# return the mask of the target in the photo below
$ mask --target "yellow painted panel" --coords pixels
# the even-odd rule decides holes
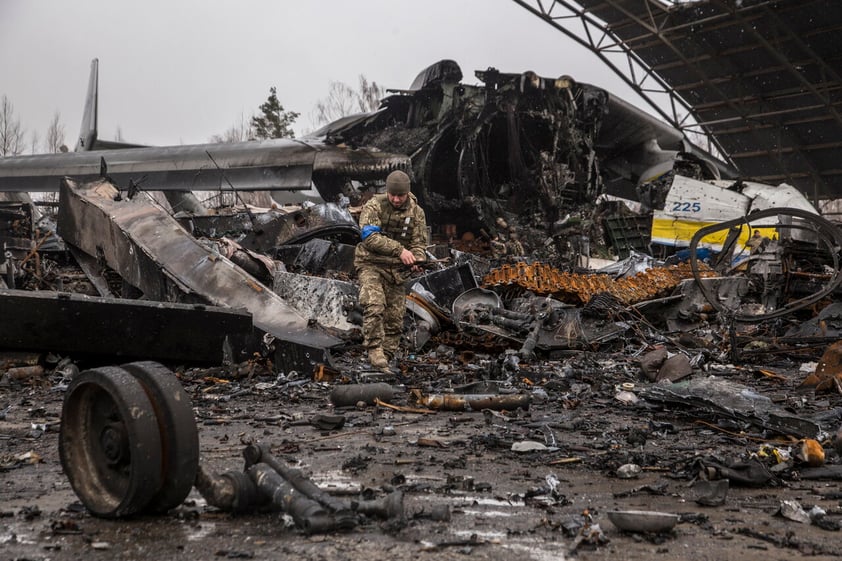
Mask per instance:
[[[690,241],[697,231],[704,227],[716,224],[716,222],[701,222],[677,219],[672,217],[664,218],[653,217],[651,235],[652,242],[665,245],[685,247],[689,245]],[[726,228],[704,237],[699,243],[699,247],[708,247],[715,250],[720,250],[729,232]],[[750,227],[742,225],[739,240],[740,247],[744,247],[753,232]],[[764,228],[759,230],[762,235],[774,239],[778,236],[774,228]]]

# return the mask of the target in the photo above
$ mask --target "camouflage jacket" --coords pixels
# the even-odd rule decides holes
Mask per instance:
[[[407,202],[400,208],[394,208],[385,194],[376,195],[363,206],[359,221],[362,240],[357,244],[354,263],[356,267],[371,265],[400,266],[401,262],[399,257],[403,249],[409,249],[420,262],[426,260],[427,229],[424,211],[418,204],[415,196],[410,193]]]

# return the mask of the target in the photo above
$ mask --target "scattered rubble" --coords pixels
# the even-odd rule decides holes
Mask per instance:
[[[335,559],[374,555],[413,560],[422,551],[496,559],[511,556],[651,559],[654,551],[695,559],[708,558],[712,540],[748,559],[765,557],[763,547],[837,557],[842,473],[839,300],[841,231],[795,192],[731,178],[702,154],[656,152],[660,175],[642,182],[654,159],[623,166],[601,140],[622,123],[623,105],[594,86],[524,74],[478,73],[485,86],[464,87],[458,67],[446,61],[427,69],[410,89],[390,97],[379,112],[345,121],[319,132],[332,145],[380,146],[391,153],[408,154],[432,225],[426,269],[408,276],[403,346],[387,370],[372,369],[361,350],[360,320],[351,254],[358,232],[353,216],[378,182],[340,185],[330,202],[282,208],[237,207],[174,215],[143,192],[130,196],[111,180],[63,180],[55,223],[20,201],[2,207],[0,367],[0,541],[13,557],[32,557],[44,548],[57,560],[125,546],[124,532],[137,532],[138,558],[163,558],[197,551],[230,557],[297,555]],[[637,191],[636,209],[606,187]]]

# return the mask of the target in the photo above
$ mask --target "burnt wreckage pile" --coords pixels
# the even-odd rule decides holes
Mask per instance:
[[[509,75],[492,68],[475,73],[483,85],[463,85],[461,69],[454,61],[444,60],[422,71],[409,88],[386,98],[378,112],[344,120],[313,133],[324,137],[325,143],[376,147],[384,151],[411,155],[414,189],[436,232],[453,244],[469,249],[520,239],[515,254],[547,258],[570,254],[572,238],[591,234],[580,218],[589,217],[604,186],[597,153],[602,121],[609,108],[609,94],[600,88],[576,82],[568,76],[548,80],[530,72]]]
[[[598,88],[564,77],[552,79],[489,70],[477,73],[483,86],[466,86],[456,63],[443,61],[422,72],[410,88],[390,95],[378,111],[333,123],[312,135],[341,150],[365,147],[408,156],[404,161],[432,227],[425,272],[408,275],[403,350],[387,372],[373,371],[360,357],[360,318],[352,262],[359,231],[354,214],[383,180],[315,183],[327,202],[261,210],[249,207],[175,214],[144,192],[126,192],[107,178],[89,182],[63,178],[55,223],[26,203],[3,204],[0,313],[17,321],[0,323],[0,344],[6,351],[28,351],[21,360],[72,378],[65,408],[96,424],[107,442],[92,442],[78,416],[63,418],[62,461],[75,489],[92,512],[107,517],[166,510],[183,500],[195,481],[210,505],[234,512],[272,505],[286,511],[308,532],[353,528],[366,515],[403,520],[401,493],[368,503],[336,501],[271,456],[268,448],[248,447],[246,471],[216,475],[199,467],[195,432],[159,432],[159,422],[128,420],[130,387],[142,387],[152,397],[143,407],[161,415],[176,413],[190,426],[191,410],[162,398],[170,372],[156,363],[208,367],[224,379],[247,371],[247,379],[296,380],[345,388],[351,397],[331,397],[334,406],[374,406],[416,413],[420,410],[486,411],[490,423],[564,386],[563,407],[577,407],[569,379],[578,368],[611,355],[625,378],[613,398],[625,405],[640,401],[695,411],[798,440],[825,443],[840,419],[834,410],[806,419],[710,375],[748,362],[817,360],[828,345],[842,338],[842,314],[838,300],[842,232],[795,192],[735,179],[728,168]],[[149,462],[159,466],[173,447],[190,447],[190,464],[159,474],[144,488],[121,468]],[[833,347],[814,369],[815,388],[842,388],[841,353]],[[711,478],[750,477],[709,459],[701,471]],[[10,357],[5,379],[18,380],[26,377]],[[125,451],[127,441],[144,443],[144,455]],[[340,429],[341,418],[322,417],[323,426]],[[75,374],[61,355],[90,369]],[[112,494],[97,501],[102,486]]]

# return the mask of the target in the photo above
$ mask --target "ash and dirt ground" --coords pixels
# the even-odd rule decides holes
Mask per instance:
[[[287,525],[277,512],[233,516],[208,507],[194,488],[184,505],[163,516],[118,520],[97,519],[83,511],[62,471],[58,456],[58,433],[62,396],[55,377],[0,387],[0,410],[9,406],[0,428],[0,560],[283,558],[320,559],[512,559],[542,561],[552,559],[610,559],[765,560],[809,556],[814,559],[837,559],[842,553],[841,533],[789,520],[776,514],[784,498],[824,508],[831,519],[842,520],[842,481],[803,481],[788,471],[782,485],[748,488],[731,486],[724,506],[708,507],[694,503],[691,487],[693,457],[712,455],[735,460],[759,449],[761,443],[748,435],[732,435],[698,422],[717,420],[661,407],[625,405],[614,399],[619,383],[643,384],[634,363],[621,355],[581,354],[558,362],[522,363],[513,385],[525,393],[541,386],[548,399],[534,402],[528,411],[500,416],[481,412],[401,413],[379,407],[337,409],[348,418],[342,430],[323,432],[306,423],[313,415],[332,411],[327,398],[332,386],[301,379],[275,384],[272,375],[236,379],[231,371],[187,369],[178,373],[194,404],[204,465],[216,472],[241,469],[243,443],[268,442],[277,458],[303,469],[316,483],[339,493],[352,493],[364,487],[382,494],[396,488],[406,491],[404,526],[369,521],[350,532],[309,536]],[[796,361],[767,365],[787,380],[764,377],[754,368],[724,368],[715,373],[787,404],[799,403],[802,416],[841,405],[842,396],[800,392]],[[670,533],[656,535],[621,533],[606,517],[608,510],[653,510],[679,514],[682,518]],[[471,372],[454,361],[446,372],[434,363],[405,361],[406,387],[471,382]],[[583,522],[585,510],[602,531],[600,543],[583,542],[573,549],[575,527]],[[510,449],[515,441],[553,442],[557,450],[517,453]],[[644,468],[637,479],[617,478],[616,468],[631,461]],[[559,479],[556,496],[534,493],[547,484],[548,475]],[[450,521],[431,520],[429,514],[447,505]],[[29,451],[43,460],[34,464],[13,461]],[[408,391],[396,393],[395,403],[406,405]],[[828,464],[838,464],[841,460],[828,448]],[[231,379],[229,384],[214,383],[208,376]],[[525,376],[537,381],[533,387],[520,382]],[[33,425],[46,425],[46,432],[33,429]]]

